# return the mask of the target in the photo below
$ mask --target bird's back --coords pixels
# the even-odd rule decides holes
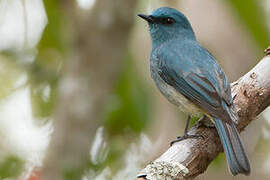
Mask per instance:
[[[197,93],[201,99],[209,105],[210,105],[210,109],[215,109],[211,114],[220,118],[237,120],[237,116],[234,111],[231,94],[230,85],[222,69],[212,55],[206,50],[195,40],[190,40],[174,39],[152,49],[150,61],[150,66],[152,77],[160,90],[170,102],[176,104],[177,99],[173,99],[175,92],[171,93],[173,91],[166,89],[171,86],[176,92],[181,94],[187,99],[191,99],[182,91],[189,89],[193,93]],[[200,107],[199,103],[195,103],[195,107],[205,110],[208,107]],[[216,111],[216,107],[223,107],[221,108],[222,113]],[[223,106],[223,105],[228,106],[226,111]],[[189,108],[193,112],[195,108]],[[182,87],[176,86],[181,83]],[[209,113],[209,108],[205,111]],[[215,97],[211,95],[215,93]],[[200,89],[198,85],[202,87]],[[174,82],[179,81],[181,82]]]

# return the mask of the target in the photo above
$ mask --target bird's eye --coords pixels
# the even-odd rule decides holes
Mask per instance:
[[[163,23],[164,21],[164,24],[170,25],[174,23],[176,21],[172,18],[168,17],[169,18],[164,18]]]

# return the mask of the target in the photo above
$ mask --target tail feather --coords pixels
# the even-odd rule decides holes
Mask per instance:
[[[250,167],[248,158],[246,154],[238,132],[234,124],[235,123],[228,123],[220,120],[216,118],[214,118],[217,130],[224,148],[225,153],[226,157],[230,170],[233,175],[237,175],[239,173],[246,174],[244,175],[249,175],[250,171]]]

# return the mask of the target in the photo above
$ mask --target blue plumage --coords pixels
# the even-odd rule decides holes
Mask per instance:
[[[188,114],[205,114],[212,119],[215,124],[222,142],[230,169],[233,175],[240,173],[247,174],[251,173],[248,159],[234,123],[239,119],[234,109],[230,86],[226,76],[213,56],[197,42],[195,35],[189,22],[185,16],[177,10],[168,7],[164,7],[153,11],[151,15],[138,15],[148,21],[150,34],[152,39],[152,49],[150,59],[150,68],[152,77],[162,94],[172,103]]]

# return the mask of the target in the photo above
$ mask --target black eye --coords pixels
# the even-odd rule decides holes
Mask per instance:
[[[173,24],[175,21],[173,18],[167,17],[169,18],[164,18],[163,23],[169,25]]]

